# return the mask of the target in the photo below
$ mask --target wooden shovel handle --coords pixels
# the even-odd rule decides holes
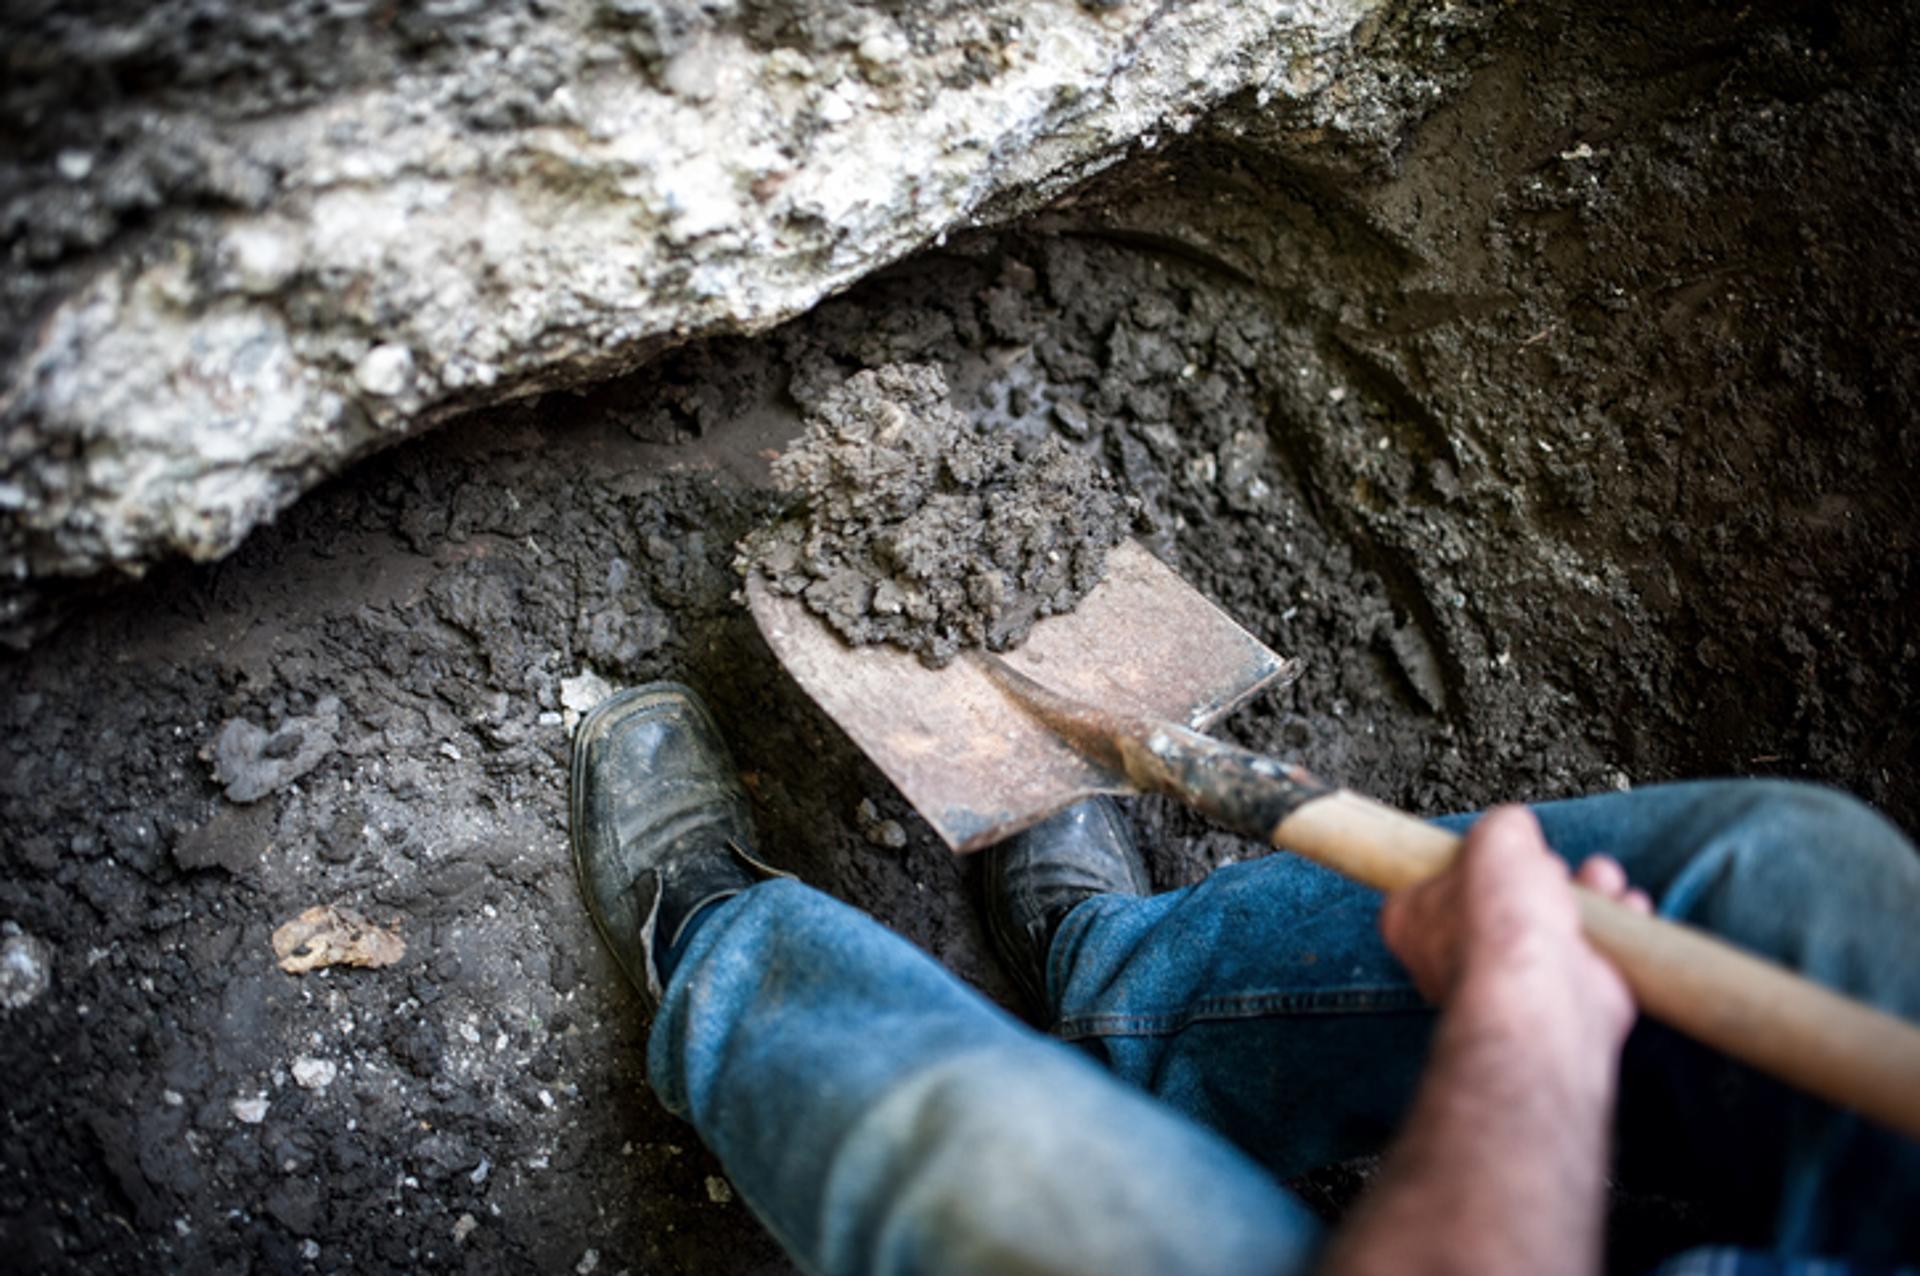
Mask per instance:
[[[1640,913],[1576,886],[1587,940],[1620,970],[1643,1012],[1731,1056],[1843,1108],[1853,1109],[1912,1138],[1920,1139],[1920,1027],[1839,994],[1689,926]],[[1426,879],[1447,868],[1459,851],[1459,837],[1351,791],[1337,790],[1303,803],[1273,829],[1272,842],[1376,888],[1390,891]]]

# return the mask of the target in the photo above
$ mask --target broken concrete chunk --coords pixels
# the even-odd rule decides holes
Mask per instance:
[[[314,769],[336,748],[341,701],[331,696],[319,701],[311,715],[289,719],[271,732],[238,717],[227,720],[202,756],[213,764],[214,778],[231,802],[251,803],[282,789]]]
[[[375,925],[359,913],[344,907],[316,904],[274,931],[271,943],[281,969],[290,973],[300,973],[334,965],[384,967],[399,961],[406,951],[405,943],[394,929]]]

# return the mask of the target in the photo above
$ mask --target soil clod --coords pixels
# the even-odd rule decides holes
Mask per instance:
[[[778,591],[796,596],[851,644],[887,642],[917,653],[930,668],[943,666],[965,647],[1005,650],[1019,644],[1037,619],[1071,609],[1100,579],[1106,552],[1126,534],[1138,508],[1089,457],[1050,437],[1022,446],[1004,433],[981,429],[952,406],[944,373],[930,364],[891,364],[859,373],[822,398],[804,433],[774,465],[775,485],[802,498],[803,512],[743,541],[742,570],[760,570]]]

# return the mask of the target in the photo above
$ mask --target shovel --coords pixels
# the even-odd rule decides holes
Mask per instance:
[[[848,646],[794,598],[775,593],[757,575],[748,583],[748,601],[764,638],[792,676],[848,734],[957,853],[982,848],[1091,795],[1136,792],[1166,793],[1238,834],[1292,851],[1384,892],[1419,882],[1446,869],[1459,849],[1459,837],[1359,794],[1325,784],[1304,769],[1215,740],[1200,732],[1262,689],[1292,680],[1298,665],[1273,653],[1138,544],[1128,541],[1109,554],[1106,579],[1070,613],[1039,622],[1023,645],[1003,656],[971,651],[937,672],[898,648]],[[1585,937],[1621,971],[1643,1012],[1724,1053],[1833,1103],[1920,1139],[1920,1029],[1685,925],[1639,913],[1576,885]]]

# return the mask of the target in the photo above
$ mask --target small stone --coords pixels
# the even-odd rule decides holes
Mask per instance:
[[[1076,401],[1062,399],[1052,404],[1052,417],[1061,432],[1075,440],[1084,440],[1090,437],[1092,430],[1091,423],[1084,409]]]
[[[240,291],[252,295],[267,295],[283,287],[300,267],[300,251],[289,232],[250,225],[234,228],[225,238],[224,247],[233,282]]]
[[[91,173],[95,165],[95,158],[90,152],[70,149],[59,152],[55,161],[56,167],[62,177],[71,182],[79,182],[85,180]]]
[[[908,840],[904,827],[896,820],[886,819],[874,823],[865,830],[865,835],[868,842],[880,848],[897,851],[905,848]]]
[[[269,1101],[264,1097],[234,1099],[229,1105],[234,1118],[244,1124],[257,1125],[263,1121],[270,1106]]]
[[[598,1268],[600,1261],[600,1256],[597,1249],[587,1249],[574,1269],[578,1276],[587,1276]]]
[[[602,677],[590,670],[586,670],[573,677],[562,679],[560,690],[563,724],[570,733],[591,709],[613,694],[614,688]]]
[[[729,1183],[724,1178],[717,1176],[707,1176],[705,1180],[705,1187],[707,1195],[710,1201],[716,1204],[729,1204],[734,1198],[734,1193]]]
[[[0,944],[0,1008],[11,1011],[25,1008],[45,993],[50,984],[51,952],[44,942],[9,923],[6,938]]]
[[[302,1241],[299,1251],[303,1259],[309,1262],[317,1261],[321,1254],[321,1247],[313,1238],[307,1238]]]
[[[452,1228],[452,1236],[455,1244],[463,1244],[477,1227],[479,1223],[471,1213],[464,1213],[457,1219]]]
[[[375,347],[362,357],[355,369],[355,379],[364,392],[379,397],[395,397],[406,389],[412,377],[414,361],[411,351],[403,345],[384,344]]]
[[[867,36],[857,47],[857,54],[861,61],[874,66],[889,66],[899,61],[907,52],[906,45],[896,36],[885,32]]]
[[[300,1057],[292,1065],[292,1075],[297,1084],[308,1090],[325,1090],[337,1077],[337,1065],[329,1060],[310,1057]]]

